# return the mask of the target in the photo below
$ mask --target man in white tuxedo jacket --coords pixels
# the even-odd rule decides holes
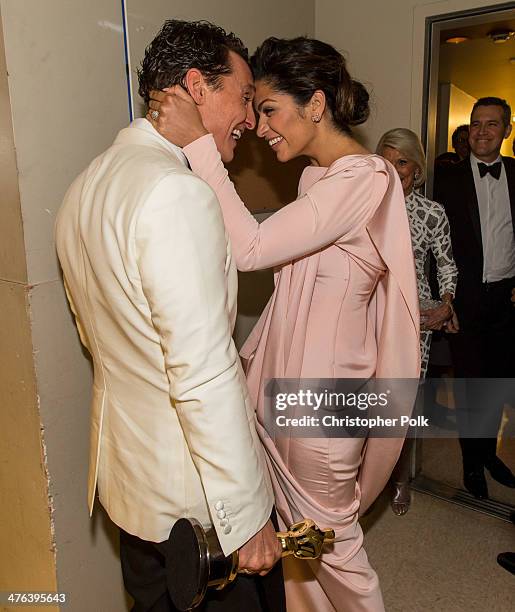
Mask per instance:
[[[244,375],[231,337],[236,315],[237,277],[217,200],[210,188],[190,171],[182,151],[160,136],[146,119],[138,119],[119,133],[111,147],[92,162],[69,188],[57,218],[56,243],[68,296],[82,341],[92,355],[94,370],[88,500],[91,513],[96,493],[111,518],[121,529],[121,554],[125,585],[136,601],[134,610],[171,610],[158,546],[151,544],[165,542],[175,521],[182,516],[197,517],[205,526],[214,525],[225,555],[240,548],[240,567],[265,574],[280,557],[280,548],[269,520],[274,500],[262,448],[256,433],[254,409],[249,400]],[[204,122],[210,126],[225,162],[230,160],[242,131],[256,125],[252,107],[253,83],[242,41],[211,24],[168,21],[148,49],[140,73],[140,91],[148,103],[148,92],[185,81],[202,89],[205,103],[201,109]],[[214,609],[262,610],[253,592],[235,601],[230,588],[228,602]]]

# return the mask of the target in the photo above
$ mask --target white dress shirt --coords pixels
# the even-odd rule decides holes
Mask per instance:
[[[507,178],[504,165],[500,156],[493,162],[485,165],[489,166],[501,161],[501,173],[499,179],[495,179],[489,172],[480,178],[478,163],[483,163],[471,153],[470,158],[479,210],[483,251],[483,282],[494,282],[515,276],[515,243],[511,213]]]

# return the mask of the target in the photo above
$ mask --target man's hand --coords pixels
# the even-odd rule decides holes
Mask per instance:
[[[149,112],[146,117],[160,134],[175,145],[182,148],[208,133],[204,126],[195,101],[182,86],[178,85],[159,91],[153,90],[150,95]],[[152,117],[153,111],[157,111],[159,115],[156,120]]]
[[[258,573],[262,576],[268,573],[270,570],[281,557],[282,550],[274,528],[270,520],[269,520],[262,529],[251,538],[247,543],[243,545],[239,551],[239,570],[245,573]]]

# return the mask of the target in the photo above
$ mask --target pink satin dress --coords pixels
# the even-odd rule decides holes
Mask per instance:
[[[379,156],[345,156],[328,168],[310,167],[303,172],[299,187],[299,198],[259,225],[241,202],[221,161],[210,134],[183,149],[193,170],[213,188],[219,199],[238,268],[243,271],[275,267],[275,291],[240,354],[248,360],[247,375],[249,390],[256,404],[259,431],[270,467],[281,528],[309,516],[322,527],[335,528],[336,540],[317,561],[284,560],[287,607],[293,612],[382,612],[384,608],[378,578],[368,561],[357,516],[369,507],[385,485],[401,451],[402,440],[392,439],[270,437],[265,431],[263,384],[269,378],[358,378],[379,377],[418,378],[420,363],[418,336],[418,299],[410,235],[403,195],[396,172]]]

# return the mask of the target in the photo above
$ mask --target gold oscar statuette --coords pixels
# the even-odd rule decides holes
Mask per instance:
[[[223,553],[214,528],[205,530],[196,519],[182,518],[177,521],[171,531],[167,545],[166,563],[168,592],[177,610],[185,611],[196,608],[202,601],[209,586],[220,590],[235,580],[238,574],[238,550],[226,557]],[[335,535],[334,529],[321,529],[310,519],[305,519],[290,526],[287,532],[276,532],[282,548],[282,557],[293,556],[298,559],[317,559],[322,553],[324,544],[334,541]]]

